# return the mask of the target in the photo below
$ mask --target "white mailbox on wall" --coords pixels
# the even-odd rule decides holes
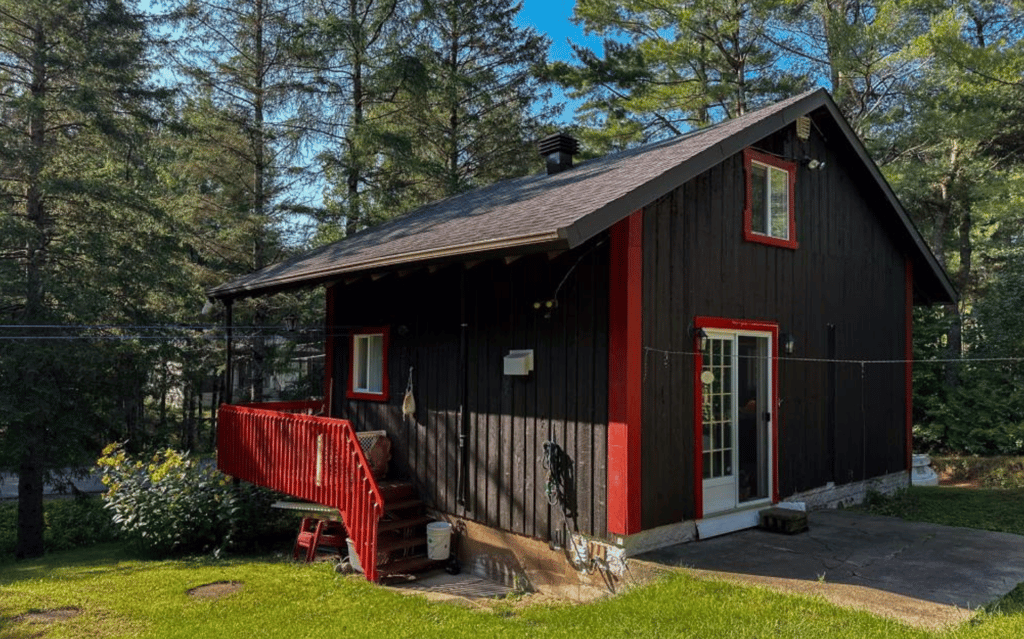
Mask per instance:
[[[533,353],[532,349],[526,350],[512,350],[509,354],[504,357],[504,375],[521,376],[528,375],[534,368]]]

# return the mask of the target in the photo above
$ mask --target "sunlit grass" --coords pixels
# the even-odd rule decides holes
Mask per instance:
[[[304,565],[281,560],[211,560],[146,561],[132,558],[113,545],[82,551],[55,554],[41,560],[0,566],[0,637],[177,637],[188,638],[405,637],[473,638],[510,637],[685,637],[749,639],[755,637],[850,637],[1024,637],[1024,615],[983,615],[977,621],[937,635],[861,612],[836,607],[822,600],[678,575],[636,588],[623,595],[586,605],[497,605],[480,610],[408,596],[368,583],[359,577],[336,575],[328,564]],[[66,607],[80,608],[81,616],[43,626],[12,621],[27,612]],[[240,591],[220,599],[200,600],[188,596],[188,589],[218,581],[238,581],[244,584]]]

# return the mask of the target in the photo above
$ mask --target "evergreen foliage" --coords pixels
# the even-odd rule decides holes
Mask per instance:
[[[152,172],[147,141],[155,95],[146,86],[145,28],[142,20],[118,0],[19,0],[0,2],[0,259],[0,313],[7,324],[24,327],[0,345],[0,464],[20,474],[18,557],[39,556],[43,551],[43,482],[53,468],[80,463],[103,428],[131,432],[137,422],[143,377],[131,376],[132,370],[145,370],[152,364],[148,347],[129,341],[69,341],[64,326],[126,326],[150,320],[145,298],[156,285],[161,250],[170,246],[164,221],[150,200]],[[97,328],[90,337],[114,338],[120,329]],[[138,270],[134,277],[125,267],[130,264]]]

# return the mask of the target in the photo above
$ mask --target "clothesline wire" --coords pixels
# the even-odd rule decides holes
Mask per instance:
[[[1017,363],[1024,362],[1024,357],[971,357],[953,358],[903,359],[839,359],[800,357],[788,355],[780,355],[779,360],[790,362],[819,363],[828,363],[862,365],[905,364],[909,363],[916,364],[933,363],[937,364],[954,363]],[[644,347],[645,353],[653,353],[668,356],[684,356],[693,357],[699,353],[692,351],[682,351],[659,349],[652,347]],[[742,359],[759,359],[758,355],[737,355]]]
[[[227,328],[219,324],[205,325],[0,325],[0,341],[63,341],[76,340],[99,341],[174,341],[186,338],[190,339],[221,340],[227,336]],[[979,357],[908,359],[886,359],[826,358],[780,355],[779,359],[788,362],[861,365],[939,364],[984,363],[1024,363],[1024,357]],[[347,331],[335,329],[327,333],[322,327],[302,327],[293,334],[278,326],[233,326],[235,340],[242,341],[252,336],[243,332],[256,330],[276,334],[292,334],[297,338],[310,334],[333,336],[348,335]],[[645,355],[655,354],[665,357],[694,357],[699,353],[691,350],[669,350],[647,346],[643,347]],[[36,331],[50,330],[77,331],[77,334],[40,334]],[[128,333],[89,333],[89,331],[132,331]],[[32,330],[34,334],[14,334],[5,332]],[[737,355],[741,358],[754,359],[758,355]],[[180,335],[167,335],[169,331]],[[150,334],[157,331],[164,334]]]

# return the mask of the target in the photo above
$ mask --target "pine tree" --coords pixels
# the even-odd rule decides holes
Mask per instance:
[[[410,20],[411,3],[403,0],[316,0],[307,15],[301,39],[294,43],[294,49],[301,62],[303,82],[309,98],[304,109],[304,120],[309,123],[320,149],[318,159],[326,181],[324,214],[321,218],[318,242],[332,241],[379,221],[383,213],[374,207],[372,194],[377,178],[379,148],[392,144],[386,130],[395,95],[404,83],[412,28]]]
[[[198,128],[189,137],[198,144],[208,145],[223,158],[221,168],[232,173],[220,186],[232,189],[233,205],[242,208],[225,216],[221,223],[233,226],[233,252],[244,246],[245,256],[236,266],[235,276],[258,270],[280,260],[286,250],[281,233],[296,212],[309,212],[303,151],[308,131],[300,122],[302,88],[296,80],[295,39],[301,34],[300,27],[304,6],[296,0],[184,0],[172,3],[168,14],[174,26],[171,49],[186,97],[209,105]],[[269,354],[264,332],[273,319],[268,301],[257,297],[235,313],[239,323],[253,327],[247,338],[248,378],[246,382],[248,401],[262,401]]]
[[[654,2],[582,0],[576,4],[574,20],[589,32],[604,37],[604,57],[582,47],[573,47],[578,64],[556,63],[548,70],[551,77],[570,90],[570,96],[585,99],[581,112],[593,144],[606,148],[621,148],[634,143],[680,133],[724,119],[734,117],[809,86],[807,78],[790,72],[781,62],[783,55],[765,36],[781,10],[780,2],[740,0],[662,0]]]
[[[375,193],[377,206],[396,212],[535,170],[540,166],[535,145],[555,111],[545,102],[550,94],[537,77],[544,64],[548,40],[530,28],[521,28],[514,23],[521,6],[505,0],[490,0],[468,3],[451,0],[436,0],[428,4],[415,16],[419,37],[410,71],[395,104],[389,105],[390,115],[376,126],[391,136]]]
[[[0,309],[5,323],[17,326],[0,345],[0,462],[19,473],[18,558],[42,555],[43,482],[53,470],[80,462],[97,438],[106,436],[116,413],[128,421],[140,381],[116,377],[126,369],[143,368],[144,349],[129,340],[96,339],[117,337],[99,325],[134,323],[145,315],[143,305],[152,256],[159,254],[164,236],[160,218],[148,201],[150,173],[146,148],[151,94],[145,87],[145,25],[118,0],[1,0],[0,5],[0,261]]]

